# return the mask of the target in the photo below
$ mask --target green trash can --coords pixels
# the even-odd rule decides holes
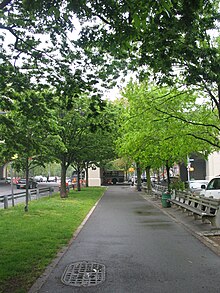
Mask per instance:
[[[162,200],[161,198],[162,203],[162,207],[166,208],[171,207],[171,203],[170,203],[169,199],[171,199],[171,195],[170,192],[166,191],[167,192],[163,192],[162,195]]]

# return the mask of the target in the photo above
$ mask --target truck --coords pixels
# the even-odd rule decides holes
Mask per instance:
[[[114,185],[118,183],[123,183],[124,181],[125,176],[125,172],[122,170],[103,170],[102,177],[102,184],[114,184]]]

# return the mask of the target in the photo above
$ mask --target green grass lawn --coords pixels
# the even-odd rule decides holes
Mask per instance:
[[[96,187],[92,188],[86,188],[79,192],[70,190],[68,198],[63,199],[57,194],[51,197],[46,197],[39,200],[34,200],[29,203],[29,211],[24,213],[24,204],[20,204],[6,210],[0,210],[0,293],[5,292],[22,293],[27,292],[36,279],[41,275],[47,265],[55,258],[57,253],[63,246],[67,245],[73,234],[81,223],[90,210],[102,195],[105,189],[101,187]]]

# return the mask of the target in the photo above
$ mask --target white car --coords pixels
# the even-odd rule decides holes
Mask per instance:
[[[5,182],[6,184],[10,184],[11,182],[11,177],[7,177],[6,179],[5,177]]]
[[[40,175],[36,176],[34,178],[35,181],[40,182],[47,182],[47,177]]]
[[[190,191],[195,193],[199,193],[200,192],[206,188],[209,182],[208,180],[192,180],[188,182]],[[203,188],[201,187],[202,185],[203,187]],[[205,188],[204,186],[205,184]]]
[[[206,188],[205,189],[205,185],[202,185],[203,190],[200,194],[200,195],[204,195],[204,196],[209,198],[220,199],[220,176],[216,177],[212,179],[211,179]]]
[[[42,176],[42,182],[47,182],[47,177],[46,176]]]
[[[42,182],[43,181],[42,178],[43,178],[42,175],[37,175],[39,176],[35,176],[34,179],[36,182]]]

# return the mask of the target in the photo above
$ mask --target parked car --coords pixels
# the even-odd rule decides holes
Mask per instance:
[[[42,176],[42,182],[47,182],[47,177],[46,176]]]
[[[200,194],[206,197],[217,199],[220,199],[220,176],[218,176],[210,180],[207,186],[207,188],[204,184],[200,187],[203,189]]]
[[[47,177],[45,176],[40,175],[36,175],[34,178],[35,181],[38,182],[47,182]]]
[[[194,193],[198,193],[199,194],[204,188],[204,184],[205,185],[205,189],[206,188],[209,182],[208,180],[192,180],[188,182],[188,184],[190,191]],[[203,189],[202,188],[201,186],[203,185]]]
[[[11,184],[11,178],[12,177],[7,177],[6,179],[5,177],[5,183],[7,184]],[[13,184],[17,184],[19,179],[20,178],[17,178],[13,177],[12,181],[13,179]]]
[[[47,178],[47,182],[57,182],[57,178],[58,180],[57,176],[51,176]]]
[[[43,176],[39,175],[38,175],[34,177],[34,180],[37,182],[43,182]]]
[[[5,183],[7,184],[11,184],[11,177],[7,177],[6,179],[5,177]]]
[[[17,189],[25,189],[26,187],[26,179],[20,179],[16,185]],[[30,178],[28,182],[28,188],[31,189],[36,188],[38,187],[38,183],[31,178]]]

